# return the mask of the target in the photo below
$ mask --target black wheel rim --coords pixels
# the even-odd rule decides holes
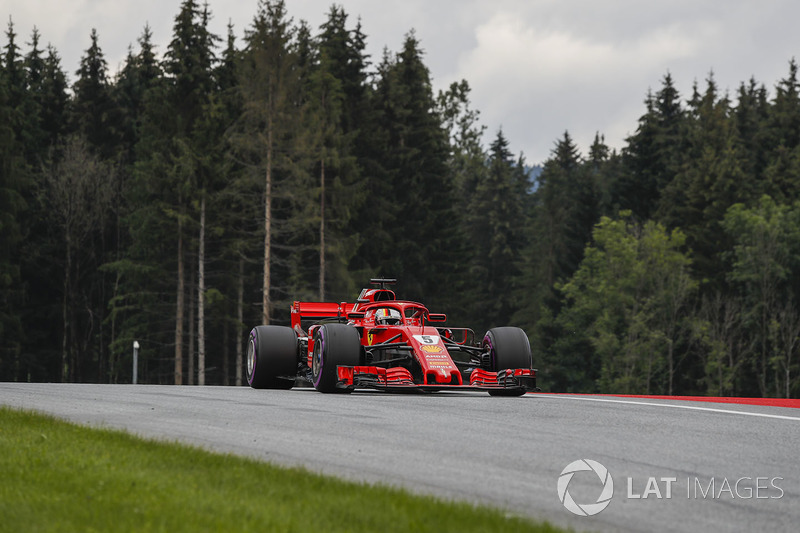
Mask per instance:
[[[318,379],[321,372],[323,361],[322,362],[323,348],[323,342],[322,337],[323,336],[319,335],[316,340],[314,344],[314,348],[312,356],[312,375],[316,384],[320,380]]]

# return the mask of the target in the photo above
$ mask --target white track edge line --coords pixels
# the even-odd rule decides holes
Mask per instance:
[[[667,403],[659,403],[601,398],[590,398],[565,395],[539,395],[533,394],[529,396],[540,398],[563,399],[586,401],[630,404],[663,407],[704,411],[731,414],[788,420],[800,421],[800,417],[796,417],[753,412],[693,406],[671,404]]]

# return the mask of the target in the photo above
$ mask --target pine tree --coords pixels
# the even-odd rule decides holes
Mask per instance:
[[[368,91],[367,78],[368,56],[364,54],[365,45],[365,37],[361,31],[360,21],[352,31],[347,28],[348,15],[342,6],[331,5],[327,19],[322,25],[318,40],[320,52],[326,54],[328,70],[333,77],[340,81],[343,94],[342,111],[342,128],[345,133],[356,132],[362,125],[363,114],[370,112],[364,106]]]
[[[273,314],[273,271],[275,264],[274,246],[281,230],[290,231],[284,224],[292,215],[291,203],[294,192],[304,189],[295,179],[300,169],[295,164],[298,154],[295,142],[298,135],[296,126],[303,123],[298,118],[298,98],[301,93],[300,78],[296,69],[298,58],[292,47],[295,32],[287,16],[284,1],[261,1],[255,18],[245,37],[245,46],[239,71],[243,110],[231,137],[232,148],[240,161],[247,166],[256,182],[261,182],[263,223],[261,324],[270,324]],[[282,205],[287,211],[277,211]]]
[[[214,72],[214,77],[219,93],[219,97],[226,110],[226,114],[235,118],[241,111],[241,102],[240,95],[238,91],[237,68],[237,64],[239,60],[239,51],[236,46],[236,39],[233,25],[229,22],[226,42],[226,46],[222,54],[221,59]]]
[[[370,72],[371,58],[366,52],[366,39],[360,19],[353,30],[347,31],[347,37],[341,40],[347,45],[331,52],[331,61],[337,65],[336,77],[342,81],[342,89],[345,94],[342,117],[342,130],[350,141],[356,164],[351,176],[353,185],[359,193],[353,197],[353,204],[343,234],[348,236],[348,253],[352,256],[346,268],[349,284],[338,289],[339,298],[345,299],[363,284],[363,280],[374,276],[379,272],[378,261],[381,246],[364,246],[365,236],[369,234],[374,243],[382,243],[386,236],[383,222],[376,219],[375,213],[392,206],[386,204],[384,193],[390,177],[384,156],[388,145],[388,135],[382,124],[383,113],[377,88],[381,75],[386,69],[379,66],[377,71]],[[341,9],[341,27],[345,25],[347,15]],[[383,66],[388,66],[389,61],[385,61]]]
[[[134,157],[133,151],[139,139],[147,92],[164,76],[155,56],[154,46],[152,42],[152,33],[148,24],[138,39],[139,51],[136,55],[130,48],[124,65],[117,78],[113,88],[113,97],[119,108],[120,132],[126,162],[131,162]]]
[[[216,282],[224,296],[220,320],[224,325],[224,331],[234,332],[232,341],[235,345],[234,372],[223,372],[223,384],[241,385],[243,368],[243,344],[240,337],[247,332],[247,324],[255,321],[245,307],[245,286],[252,285],[249,266],[247,259],[255,256],[256,242],[251,236],[257,232],[259,212],[258,202],[253,202],[254,187],[247,175],[247,169],[232,152],[227,132],[221,131],[217,139],[221,143],[217,149],[225,158],[218,162],[221,174],[225,177],[223,186],[213,196],[212,206],[216,214],[219,251],[216,264]],[[227,128],[241,117],[243,104],[237,74],[241,53],[237,48],[233,26],[229,23],[226,45],[214,74],[218,90],[215,96],[215,116],[219,117],[218,125],[222,128]],[[223,369],[229,368],[228,360],[230,340],[223,339]]]
[[[743,156],[743,171],[751,180],[757,184],[758,195],[766,193],[762,183],[764,170],[767,165],[768,149],[765,145],[765,126],[769,111],[766,88],[762,85],[757,84],[755,79],[751,78],[746,86],[743,82],[738,89],[737,104],[733,111],[733,117],[741,144]]]
[[[42,156],[44,135],[39,117],[40,110],[30,84],[35,81],[36,73],[29,73],[28,59],[32,59],[34,69],[39,68],[37,44],[27,57],[22,57],[13,23],[9,20],[0,72],[0,105],[2,109],[2,134],[3,140],[0,187],[2,213],[0,217],[0,241],[4,256],[0,261],[0,275],[5,293],[0,308],[8,335],[0,344],[0,358],[5,359],[11,379],[25,379],[41,362],[22,356],[28,340],[36,337],[35,328],[29,328],[29,313],[22,303],[29,300],[29,292],[35,292],[36,288],[31,289],[29,283],[37,279],[37,270],[31,270],[31,255],[27,253],[39,237],[30,228],[46,226],[42,221],[43,213],[36,210],[37,175],[43,163]],[[0,373],[4,364],[0,360]]]
[[[362,192],[365,198],[363,208],[354,213],[348,228],[351,234],[370,235],[368,244],[362,237],[349,266],[350,271],[364,279],[381,275],[400,276],[399,270],[391,268],[384,269],[382,262],[390,255],[391,245],[390,227],[399,216],[398,204],[393,201],[392,181],[395,174],[392,163],[387,155],[391,153],[389,123],[386,104],[390,99],[390,72],[395,62],[387,48],[378,66],[374,86],[367,91],[358,123],[359,128],[354,144],[354,149],[364,181]]]
[[[73,86],[73,90],[75,94],[72,120],[73,128],[87,139],[103,158],[111,158],[117,149],[119,132],[117,128],[118,111],[112,96],[107,71],[107,64],[100,46],[97,32],[94,28],[91,33],[91,43],[81,60],[80,68],[76,73],[78,78]]]
[[[173,156],[176,162],[174,169],[178,193],[177,218],[178,223],[176,325],[175,333],[176,345],[175,364],[176,382],[180,381],[178,368],[182,359],[182,335],[185,307],[185,285],[186,253],[189,243],[185,232],[193,201],[197,200],[200,207],[200,225],[202,238],[203,220],[208,173],[207,165],[204,159],[207,146],[196,136],[202,136],[202,125],[213,87],[212,65],[215,59],[213,49],[217,37],[208,31],[210,14],[207,5],[201,9],[194,0],[185,0],[175,21],[173,38],[167,50],[164,68],[171,82],[168,92],[168,98],[176,114]],[[204,384],[204,349],[202,297],[198,296],[199,313],[198,324],[201,328],[198,332],[199,348],[197,374],[197,384]],[[196,379],[193,371],[194,353],[189,352],[189,385]],[[199,281],[204,281],[203,268],[204,257],[198,257]],[[204,286],[198,289],[198,295],[204,294]],[[194,287],[189,286],[190,293]]]
[[[170,102],[176,111],[176,133],[181,136],[190,136],[196,121],[200,119],[213,86],[212,67],[215,60],[213,49],[218,38],[209,32],[208,27],[210,15],[207,6],[201,9],[196,0],[183,0],[179,14],[176,17],[173,29],[173,38],[169,45],[165,56],[164,69],[170,79],[171,87],[169,96]]]
[[[789,75],[779,82],[776,88],[776,95],[770,110],[765,129],[765,135],[770,147],[769,162],[764,174],[768,194],[780,201],[790,203],[800,198],[800,81],[798,81],[798,65],[794,59],[790,62]]]
[[[55,146],[60,139],[68,132],[68,126],[71,102],[68,93],[68,84],[66,74],[61,66],[61,60],[55,48],[48,46],[47,53],[44,63],[43,78],[41,84],[41,97],[40,108],[41,126],[47,137],[46,144],[48,148]]]
[[[92,270],[117,257],[122,244],[119,223],[120,202],[125,170],[121,165],[129,148],[124,145],[124,116],[115,96],[115,89],[108,75],[107,63],[100,47],[98,33],[94,28],[90,36],[91,44],[82,57],[73,88],[74,96],[70,107],[69,130],[87,145],[76,148],[78,140],[60,141],[59,148],[63,145],[66,154],[77,158],[80,164],[95,165],[90,158],[82,152],[85,147],[100,159],[96,164],[105,172],[104,191],[111,191],[110,199],[103,193],[98,216],[93,220],[96,225],[89,234],[84,250],[91,252],[83,259]],[[91,355],[94,364],[90,367],[82,363],[76,367],[76,379],[106,379],[111,357],[107,352],[107,347],[113,340],[106,325],[107,303],[114,291],[114,280],[102,269],[94,278],[74,288],[80,296],[91,302],[93,321],[92,331],[96,338],[90,341],[93,345]],[[58,155],[52,163],[53,168],[58,168],[61,163]],[[76,257],[79,265],[82,258]]]
[[[310,130],[318,132],[319,158],[316,166],[320,190],[320,228],[319,273],[320,299],[327,299],[331,295],[336,302],[345,299],[359,287],[348,271],[348,266],[355,252],[357,242],[349,227],[354,213],[363,203],[362,183],[356,156],[356,140],[360,134],[356,117],[364,103],[365,77],[362,53],[363,44],[357,42],[357,30],[347,30],[347,15],[341,7],[331,6],[326,22],[320,28],[321,32],[316,41],[317,58],[309,76],[308,87]]]
[[[47,133],[43,126],[43,114],[46,106],[45,81],[46,64],[39,46],[40,35],[35,27],[31,36],[30,49],[24,60],[26,76],[27,98],[28,105],[25,112],[30,130],[30,140],[27,144],[27,159],[35,166],[40,166],[46,159],[49,146]]]
[[[534,351],[539,354],[544,362],[555,360],[560,338],[569,340],[569,333],[557,319],[560,312],[561,299],[555,288],[558,283],[562,283],[574,273],[583,258],[584,248],[591,239],[592,228],[597,219],[599,206],[594,173],[591,166],[583,162],[577,147],[567,131],[557,143],[538,178],[532,199],[527,230],[529,244],[523,252],[523,263],[518,281],[520,300],[512,320],[531,333]],[[572,339],[579,344],[571,346],[573,360],[582,361],[587,348],[581,345],[579,339]],[[583,382],[581,377],[565,378],[572,388]]]
[[[324,48],[320,56],[320,64],[313,72],[309,86],[310,112],[315,120],[319,137],[316,143],[319,151],[318,164],[319,190],[319,301],[325,301],[326,289],[327,258],[329,245],[326,230],[330,226],[327,206],[336,204],[332,202],[326,202],[329,192],[329,180],[336,175],[342,153],[341,109],[343,97],[341,83],[330,71],[330,61]]]
[[[7,41],[4,57],[4,69],[5,85],[7,93],[7,104],[11,110],[10,123],[15,137],[21,144],[28,173],[31,167],[41,165],[41,139],[42,135],[39,120],[39,109],[37,105],[37,101],[29,87],[30,82],[36,81],[29,76],[37,77],[35,73],[29,75],[29,71],[26,58],[22,56],[16,42],[16,37],[13,23],[10,19],[6,33]],[[38,66],[34,53],[34,69]]]
[[[232,283],[224,265],[230,252],[224,242],[226,229],[224,210],[230,193],[231,172],[240,170],[227,154],[228,145],[225,133],[235,120],[241,108],[235,77],[235,66],[238,55],[232,30],[229,26],[227,46],[223,53],[223,58],[212,71],[214,83],[201,117],[195,128],[193,142],[197,148],[199,199],[198,203],[197,313],[198,384],[226,382],[229,377],[228,343],[222,343],[221,349],[209,350],[209,346],[220,347],[219,341],[226,336],[210,338],[205,336],[205,320],[213,316],[217,323],[222,323],[225,331],[229,329],[230,320],[224,299],[223,290]],[[211,366],[206,361],[206,357],[211,357]]]
[[[662,89],[654,96],[650,93],[645,101],[648,112],[640,118],[636,133],[627,139],[628,146],[623,150],[623,157],[628,171],[617,180],[614,196],[620,209],[630,209],[638,220],[646,220],[652,217],[658,207],[662,190],[674,179],[681,165],[685,119],[678,92],[673,83],[671,74],[664,76]]]
[[[599,215],[614,216],[620,211],[620,207],[613,195],[616,184],[624,174],[622,159],[616,150],[611,150],[605,142],[604,136],[597,132],[589,151],[585,165],[585,169],[593,178],[597,195],[597,209]]]
[[[9,24],[5,54],[0,62],[0,379],[15,381],[21,378],[21,350],[24,339],[22,325],[23,301],[20,289],[21,273],[21,248],[25,228],[20,226],[19,217],[28,207],[23,195],[29,180],[24,158],[24,148],[19,136],[21,118],[16,103],[20,97],[13,95],[17,92],[14,83],[18,83],[19,60],[14,38],[13,25]]]
[[[800,144],[800,80],[798,80],[798,64],[793,58],[789,65],[789,72],[787,77],[779,81],[776,87],[776,94],[769,114],[767,127],[773,149],[777,149],[782,146],[791,149]]]
[[[429,73],[422,60],[422,51],[413,32],[407,35],[402,50],[393,61],[387,57],[382,64],[377,91],[380,112],[379,133],[386,142],[385,166],[389,172],[383,179],[384,194],[389,195],[380,199],[370,195],[371,214],[376,220],[366,230],[376,237],[363,245],[373,259],[370,265],[383,275],[398,275],[403,281],[402,291],[410,297],[425,299],[433,305],[447,306],[453,298],[449,289],[458,275],[452,239],[461,223],[450,199],[454,189],[452,177],[447,168],[448,153],[447,136],[440,117],[436,114]]]
[[[26,75],[23,57],[21,56],[19,47],[16,43],[17,34],[14,29],[13,21],[9,20],[8,27],[6,33],[7,42],[4,48],[5,51],[3,59],[5,85],[7,93],[8,105],[13,109],[20,111],[24,108],[23,104],[27,96],[27,84]],[[19,119],[15,119],[11,124],[16,128],[15,132],[19,137],[23,126]]]
[[[467,81],[463,80],[451,84],[447,91],[440,91],[437,100],[437,111],[443,120],[443,126],[449,135],[450,158],[449,162],[459,197],[459,202],[466,203],[474,192],[476,184],[484,173],[487,156],[481,144],[481,138],[487,128],[479,123],[480,111],[471,108],[469,97],[471,89]]]
[[[720,262],[720,253],[731,245],[722,238],[720,223],[728,207],[738,202],[748,202],[754,199],[756,185],[755,180],[744,174],[743,167],[745,163],[741,150],[742,144],[731,115],[730,105],[726,97],[720,98],[712,75],[708,78],[705,92],[701,95],[697,92],[690,105],[691,125],[687,132],[687,157],[681,171],[665,191],[659,211],[659,218],[669,227],[681,227],[686,233],[688,246],[695,252],[695,268],[700,278],[713,279],[716,273],[724,269]]]
[[[528,185],[524,167],[524,160],[515,161],[509,149],[509,142],[500,130],[490,148],[487,166],[484,176],[477,184],[467,207],[469,212],[468,237],[472,246],[469,263],[470,281],[474,284],[471,291],[472,309],[471,314],[479,331],[485,331],[492,327],[509,324],[516,303],[512,288],[519,273],[521,253],[526,244],[526,203]]]
[[[545,164],[535,196],[535,209],[532,234],[539,258],[536,262],[544,269],[542,281],[545,287],[552,287],[556,281],[570,277],[582,259],[584,246],[590,240],[592,227],[597,219],[597,202],[594,183],[592,174],[585,171],[578,148],[567,131],[563,138],[559,140],[550,158]]]
[[[466,80],[451,84],[447,91],[440,91],[437,100],[437,112],[442,119],[443,126],[449,137],[449,152],[448,165],[453,181],[452,201],[460,210],[461,224],[452,237],[454,242],[463,244],[453,252],[456,256],[467,258],[463,263],[467,266],[451,286],[453,292],[461,297],[449,304],[453,321],[473,325],[480,332],[487,322],[483,307],[478,300],[484,300],[486,287],[482,285],[484,270],[476,268],[476,264],[484,261],[477,247],[477,243],[482,237],[478,232],[483,229],[484,214],[473,205],[480,200],[476,190],[481,183],[487,180],[487,162],[489,158],[480,141],[486,129],[479,122],[479,111],[471,107],[469,96],[471,90]],[[525,174],[523,163],[512,172]],[[526,189],[521,196],[527,200],[531,195]],[[515,225],[524,227],[522,220],[516,220]],[[524,216],[528,216],[526,205]]]
[[[147,25],[138,39],[139,51],[135,55],[131,49],[113,87],[112,96],[119,110],[117,129],[120,133],[120,156],[119,177],[112,201],[115,231],[115,248],[108,253],[101,271],[113,273],[113,279],[109,291],[109,356],[102,378],[117,383],[121,369],[121,360],[128,355],[131,342],[140,339],[147,348],[151,343],[146,341],[147,321],[131,320],[135,313],[150,314],[155,323],[166,319],[150,305],[153,294],[161,292],[151,278],[153,263],[162,259],[153,257],[148,245],[136,243],[139,238],[152,242],[157,238],[153,233],[143,237],[144,229],[151,227],[137,218],[148,210],[142,206],[152,200],[142,188],[145,174],[161,175],[163,168],[157,170],[148,157],[152,154],[151,149],[158,147],[162,150],[166,143],[159,131],[168,117],[154,117],[155,101],[162,105],[165,97],[162,68],[156,58],[150,30]],[[164,206],[163,197],[159,197],[156,206]],[[150,214],[148,223],[155,218]],[[147,285],[148,291],[139,290]]]

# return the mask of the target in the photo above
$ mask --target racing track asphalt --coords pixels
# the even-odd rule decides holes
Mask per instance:
[[[408,395],[360,392],[349,395],[322,395],[311,389],[268,391],[229,387],[200,387],[0,383],[0,404],[50,413],[79,423],[124,429],[141,436],[181,441],[218,451],[232,452],[282,464],[307,466],[310,470],[352,479],[406,487],[416,492],[491,504],[580,531],[796,531],[800,520],[800,409],[766,406],[718,404],[664,400],[529,394],[520,398],[494,398],[478,393],[447,393]],[[606,466],[614,481],[613,497],[606,509],[593,517],[577,517],[565,509],[557,495],[557,481],[564,467],[586,457]],[[579,503],[594,503],[600,494],[601,481],[591,472],[578,472],[567,487],[570,494]]]

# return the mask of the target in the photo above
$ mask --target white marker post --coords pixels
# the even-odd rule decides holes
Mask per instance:
[[[133,340],[133,375],[132,382],[134,385],[137,384],[138,370],[138,353],[140,346],[137,340]]]

